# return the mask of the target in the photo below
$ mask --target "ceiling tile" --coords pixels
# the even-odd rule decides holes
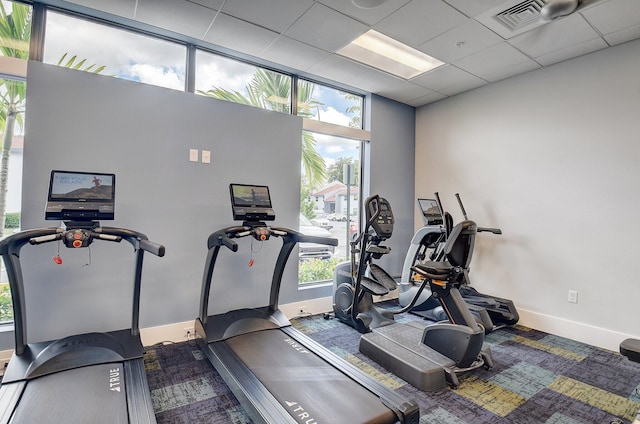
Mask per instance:
[[[222,12],[241,19],[280,33],[284,32],[308,9],[315,3],[311,0],[227,0],[223,7]]]
[[[199,39],[203,37],[217,13],[215,10],[184,0],[138,0],[138,4],[135,19],[148,24]]]
[[[376,92],[376,94],[401,102],[406,103],[417,98],[422,98],[437,94],[433,91],[424,87],[412,83],[407,81],[403,81],[399,80],[397,84],[386,87]]]
[[[278,34],[261,27],[251,24],[220,12],[211,28],[207,33],[204,39],[209,42],[227,48],[258,57],[278,36]]]
[[[309,69],[309,72],[319,76],[370,92],[375,93],[391,84],[397,84],[398,78],[350,60],[336,54],[333,54],[328,57]]]
[[[609,0],[608,2],[598,3],[581,11],[582,16],[601,33],[606,35],[636,25],[640,22],[640,0]]]
[[[367,31],[367,26],[321,4],[316,3],[297,21],[285,32],[286,36],[330,52],[336,51]]]
[[[417,107],[421,106],[441,100],[449,96],[440,93],[433,92],[433,93],[426,96],[411,100],[405,103],[411,106]]]
[[[564,49],[555,51],[546,55],[540,56],[536,58],[537,62],[544,66],[548,66],[562,61],[586,54],[608,47],[607,43],[602,38],[597,38],[580,44],[570,46]]]
[[[190,2],[201,5],[202,6],[219,11],[222,6],[225,2],[225,0],[189,0]]]
[[[464,15],[445,3],[439,0],[413,0],[374,26],[374,29],[405,43],[413,47],[417,46],[448,30],[466,22],[468,18]]]
[[[508,40],[508,42],[522,52],[533,58],[539,57],[550,53],[556,51],[591,40],[600,36],[584,19],[580,14],[575,13],[566,17],[556,20],[527,32],[519,35]]]
[[[455,8],[469,17],[474,17],[480,14],[505,2],[505,0],[475,0],[471,1],[467,0],[443,0]]]
[[[410,1],[411,0],[386,0],[384,3],[377,7],[367,9],[358,7],[348,0],[317,0],[321,3],[335,10],[340,12],[368,25],[373,25],[389,15]]]
[[[98,10],[115,15],[131,19],[134,18],[136,4],[136,0],[113,0],[105,3],[103,0],[74,0],[73,3],[93,9]]]
[[[445,94],[456,93],[461,91],[463,87],[475,88],[480,86],[486,84],[486,81],[463,70],[451,65],[447,65],[436,69],[418,77],[414,78],[411,82],[438,92]]]
[[[623,30],[608,34],[604,38],[608,44],[612,46],[640,38],[640,24],[627,28]]]
[[[534,69],[540,66],[506,42],[503,42],[466,57],[454,62],[454,65],[464,70],[485,80],[493,82],[512,76],[518,73]]]
[[[305,71],[328,56],[330,53],[289,38],[284,36],[279,36],[261,55],[261,57],[272,62],[280,64],[301,71]]]
[[[466,22],[418,46],[420,50],[442,61],[449,63],[474,53],[495,44],[500,43],[503,39],[474,20],[470,19]]]

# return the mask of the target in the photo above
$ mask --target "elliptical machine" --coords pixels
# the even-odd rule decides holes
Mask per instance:
[[[366,223],[363,231],[351,244],[351,262],[341,264],[336,268],[334,284],[334,313],[337,318],[361,332],[359,351],[421,390],[437,390],[449,384],[455,387],[459,384],[457,374],[484,366],[490,369],[493,365],[490,349],[484,343],[484,328],[476,322],[461,297],[458,288],[470,261],[475,238],[476,226],[472,221],[464,221],[453,228],[452,235],[444,246],[444,260],[418,265],[415,270],[425,276],[412,302],[400,309],[392,310],[376,307],[373,301],[373,295],[384,295],[397,288],[394,279],[373,261],[390,252],[390,248],[381,244],[392,235],[394,220],[390,204],[386,199],[374,195],[365,200]],[[394,320],[394,315],[408,311],[415,303],[427,286],[446,312],[449,322],[428,325],[423,322],[400,323]]]

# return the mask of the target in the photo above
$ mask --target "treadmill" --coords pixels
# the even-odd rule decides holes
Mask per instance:
[[[275,219],[267,186],[254,186],[230,184],[234,220],[243,220],[242,225],[222,229],[211,234],[208,239],[208,252],[203,277],[199,316],[195,322],[198,343],[254,422],[259,423],[308,423],[323,422],[330,423],[419,423],[419,410],[417,404],[399,395],[292,327],[285,315],[278,308],[279,292],[286,263],[296,244],[302,242],[337,245],[337,239],[307,236],[288,228],[267,226],[264,221]],[[233,310],[218,315],[208,315],[212,277],[217,257],[222,246],[236,253],[238,245],[234,239],[248,237],[265,242],[273,238],[281,238],[283,243],[277,258],[271,283],[269,304],[261,307]]]
[[[12,235],[0,241],[0,249],[5,265],[13,300],[15,343],[15,351],[6,369],[0,388],[0,423],[121,423],[156,424],[142,356],[144,352],[139,333],[139,308],[141,279],[144,251],[160,256],[164,255],[164,247],[150,241],[144,234],[128,229],[101,226],[93,218],[113,219],[113,199],[115,191],[115,175],[61,171],[52,171],[49,193],[47,219],[74,219],[64,222],[64,227],[26,230]],[[39,282],[23,281],[20,254],[24,246],[55,242],[73,249],[87,248],[95,240],[114,242],[127,241],[133,246],[136,257],[133,285],[132,316],[131,328],[74,335],[57,340],[29,343],[27,335],[27,318],[25,296],[25,285],[38,284],[43,288],[47,286]],[[58,254],[53,259],[59,266],[63,263]]]

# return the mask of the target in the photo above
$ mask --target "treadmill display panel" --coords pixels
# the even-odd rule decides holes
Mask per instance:
[[[52,170],[45,213],[45,220],[73,220],[77,221],[98,220],[113,220],[115,204],[115,174]]]
[[[275,214],[272,208],[270,193],[268,186],[237,184],[230,184],[230,193],[234,220],[239,220],[252,222],[261,221],[271,221],[275,220]]]
[[[441,212],[437,202],[433,199],[420,199],[419,197],[418,202],[419,208],[420,208],[425,226],[429,226],[442,225],[443,221]]]

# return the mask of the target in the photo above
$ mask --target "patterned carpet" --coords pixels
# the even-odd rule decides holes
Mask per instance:
[[[565,424],[588,423],[631,423],[640,409],[640,396],[637,391],[640,383],[640,364],[633,363],[616,353],[520,326],[502,329],[488,335],[486,341],[491,347],[495,367],[491,370],[478,369],[462,377],[460,386],[457,390],[446,389],[430,393],[420,391],[394,376],[358,352],[359,333],[334,319],[325,321],[320,315],[295,319],[292,325],[393,389],[418,403],[421,410],[421,423],[464,424],[491,423],[528,423]],[[145,357],[150,386],[158,423],[246,423],[251,422],[225,384],[194,343],[181,343],[150,347]],[[418,319],[406,314],[397,319],[403,321]]]

